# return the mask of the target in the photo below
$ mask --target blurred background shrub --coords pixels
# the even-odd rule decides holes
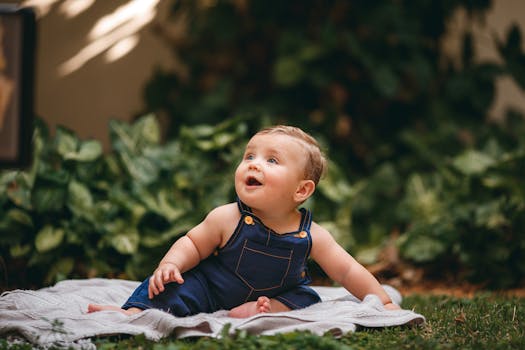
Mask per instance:
[[[61,127],[52,138],[40,124],[35,137],[35,162],[28,172],[4,172],[0,180],[0,203],[3,213],[0,223],[0,252],[9,283],[40,285],[71,277],[112,276],[140,279],[150,273],[173,240],[202,219],[210,208],[234,199],[232,175],[248,137],[262,126],[275,123],[296,124],[320,139],[331,161],[329,173],[315,197],[306,204],[314,210],[315,220],[326,226],[340,242],[363,262],[374,264],[385,246],[394,244],[404,262],[423,268],[427,276],[464,278],[493,287],[510,287],[524,282],[525,264],[520,257],[525,256],[525,162],[524,117],[521,111],[511,109],[502,120],[489,120],[487,112],[494,99],[496,78],[507,75],[525,89],[524,55],[520,29],[514,26],[498,44],[501,63],[477,63],[470,31],[463,38],[461,62],[454,64],[444,55],[441,43],[448,20],[458,8],[465,8],[473,22],[482,19],[491,1],[391,1],[369,2],[347,1],[177,1],[172,8],[172,19],[185,18],[186,30],[184,37],[172,37],[167,26],[156,30],[186,66],[184,75],[158,69],[143,91],[147,107],[135,123],[110,122],[111,150],[104,155],[98,142],[79,140],[72,132]]]

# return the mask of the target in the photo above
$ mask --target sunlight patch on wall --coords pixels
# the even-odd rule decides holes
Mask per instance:
[[[93,58],[105,53],[105,60],[109,63],[125,56],[138,44],[140,36],[138,32],[155,18],[160,0],[129,0],[128,2],[117,8],[113,12],[103,16],[97,20],[86,36],[87,44],[70,58],[59,65],[58,72],[60,76],[66,76],[78,70]],[[62,0],[59,10],[67,19],[72,19],[88,9],[94,4],[96,0]],[[55,3],[61,0],[27,0],[21,5],[34,7],[39,17],[47,15]]]
[[[51,9],[52,6],[56,3],[60,1],[61,0],[25,0],[21,5],[21,7],[33,7],[35,10],[37,17],[42,17],[47,15]]]
[[[115,61],[129,53],[133,48],[137,46],[139,39],[138,35],[134,34],[123,39],[118,42],[112,47],[108,49],[105,56],[107,61],[111,62]]]
[[[95,0],[65,0],[60,6],[60,12],[64,14],[66,18],[70,19],[77,16],[91,7],[95,2]]]
[[[160,0],[131,0],[126,4],[119,7],[114,12],[99,19],[88,34],[88,40],[91,42],[71,58],[59,66],[59,74],[63,76],[70,74],[81,67],[90,60],[107,50],[114,48],[105,56],[109,63],[126,55],[137,45],[138,41],[137,33],[145,26],[153,20],[157,12],[156,7]]]

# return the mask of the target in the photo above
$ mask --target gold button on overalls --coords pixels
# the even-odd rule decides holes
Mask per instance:
[[[249,225],[253,225],[253,218],[250,216],[246,216],[244,220],[245,223]]]

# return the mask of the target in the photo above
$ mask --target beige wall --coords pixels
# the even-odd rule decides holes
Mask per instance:
[[[106,149],[108,148],[108,130],[107,125],[110,118],[129,120],[143,107],[142,94],[143,85],[150,76],[155,65],[170,67],[174,64],[169,50],[152,32],[152,23],[148,24],[136,32],[139,38],[137,46],[122,58],[109,63],[106,58],[107,50],[103,50],[79,68],[66,74],[61,74],[61,65],[76,55],[93,42],[86,36],[103,16],[113,13],[121,6],[135,2],[131,0],[28,0],[14,2],[38,4],[40,14],[38,22],[39,33],[37,66],[36,111],[53,127],[59,124],[72,129],[82,138],[95,138],[102,141]],[[480,60],[499,60],[492,39],[492,33],[503,39],[512,22],[518,23],[525,34],[525,0],[493,0],[493,9],[486,19],[486,26],[482,28],[467,20],[465,14],[460,12],[450,23],[450,36],[445,45],[452,54],[458,53],[458,33],[469,26],[475,30],[477,39],[476,44]],[[502,79],[498,84],[498,99],[491,111],[491,115],[496,118],[501,116],[509,104],[525,110],[525,93],[511,79]],[[162,0],[153,7],[158,13],[153,22],[163,18],[172,0]],[[89,8],[69,19],[65,9],[68,4],[72,10],[80,3],[91,4]],[[144,4],[157,2],[153,0],[139,0]],[[116,31],[122,29],[123,24]]]
[[[98,49],[99,53],[74,70],[64,71],[64,64],[74,58],[87,47],[96,48],[95,40],[88,38],[90,32],[103,16],[115,13],[122,6],[133,2],[129,0],[96,0],[57,0],[33,0],[18,2],[36,5],[38,10],[38,32],[36,92],[36,113],[46,121],[53,130],[56,125],[62,125],[74,130],[82,138],[93,138],[101,140],[106,150],[109,144],[108,123],[111,118],[129,120],[143,108],[142,90],[145,82],[151,77],[153,68],[158,65],[168,68],[172,65],[170,50],[152,32],[153,23],[162,18],[170,1],[165,0],[153,7],[158,13],[156,18],[138,30],[134,31],[129,18],[110,33],[100,44],[109,46],[111,42],[118,42],[118,38],[136,34],[138,39],[137,45],[126,55],[110,63],[106,56],[109,49]],[[67,5],[73,6],[75,2],[91,3],[90,7],[73,17],[68,18]],[[156,1],[139,0],[153,5]],[[119,36],[119,30],[125,34]],[[145,14],[139,15],[144,19]]]

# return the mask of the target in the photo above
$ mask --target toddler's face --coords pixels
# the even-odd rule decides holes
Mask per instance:
[[[288,207],[294,202],[293,195],[304,177],[306,160],[306,152],[300,141],[292,137],[281,134],[265,134],[254,136],[249,142],[246,147],[244,156],[235,173],[235,186],[237,194],[241,200],[249,206],[256,209],[273,209],[278,210],[282,207]]]

